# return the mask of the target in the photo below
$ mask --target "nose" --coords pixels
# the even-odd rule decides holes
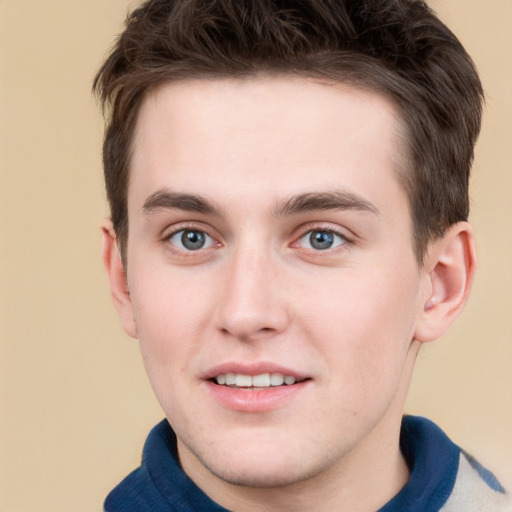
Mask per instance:
[[[282,286],[282,280],[277,264],[266,251],[247,248],[237,250],[225,264],[226,271],[223,280],[223,289],[220,294],[220,299],[216,309],[217,325],[222,333],[244,341],[271,337],[285,330],[289,322],[289,311],[285,301],[286,291]]]

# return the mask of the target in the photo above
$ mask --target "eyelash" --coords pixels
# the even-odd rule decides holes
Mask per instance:
[[[183,257],[191,257],[212,248],[221,247],[222,243],[203,229],[190,225],[182,225],[175,229],[170,233],[162,237],[162,240],[172,252]],[[325,253],[329,253],[333,251],[346,249],[348,245],[353,244],[353,240],[345,234],[338,231],[330,226],[317,226],[306,230],[289,246],[302,248],[317,254]],[[183,237],[186,232],[200,234],[205,237],[207,246],[201,246],[194,250],[183,246]],[[311,247],[311,238],[314,233],[319,233],[332,235],[334,239],[333,243],[334,247],[330,246],[322,249]],[[180,235],[181,241],[182,247],[177,247],[177,243],[172,240]],[[301,241],[307,240],[309,236],[309,247],[303,247]]]
[[[161,241],[173,254],[182,257],[191,257],[196,256],[197,258],[198,253],[202,253],[208,249],[215,248],[215,246],[220,247],[222,244],[214,237],[207,232],[208,231],[194,225],[181,225],[176,227],[168,234],[162,236]],[[177,247],[176,243],[173,243],[173,238],[179,236],[183,237],[187,232],[191,233],[202,234],[206,239],[207,247],[200,247],[195,250],[184,247]]]
[[[205,249],[211,247],[214,242],[214,240],[211,236],[204,232],[199,230],[184,229],[174,233],[168,240],[174,245],[176,245],[176,243],[172,241],[181,234],[181,245],[180,250],[183,250],[193,252],[197,250]],[[205,245],[195,248],[185,247],[186,234],[190,235],[194,235],[198,238],[200,243],[202,238]],[[188,241],[192,244],[195,243],[191,236]]]
[[[331,224],[325,224],[313,225],[309,224],[302,227],[300,236],[296,237],[294,242],[290,245],[293,247],[304,248],[310,254],[314,256],[319,256],[326,255],[349,249],[355,242],[354,237],[347,234],[345,230],[338,229]],[[322,249],[316,249],[312,247],[302,247],[301,242],[309,238],[310,243],[313,233],[326,233],[332,235],[336,239],[337,237],[339,241],[338,243],[334,242],[336,245]]]
[[[336,231],[331,229],[311,229],[303,234],[296,242],[299,245],[301,241],[308,241],[310,247],[306,249],[310,249],[316,252],[325,252],[330,250],[334,250],[338,247],[342,246],[348,243],[349,241],[347,237]],[[313,236],[315,234],[329,235],[331,238],[332,245],[328,247],[322,248],[318,248],[312,247],[314,241]],[[320,244],[322,243],[322,240],[315,240]]]

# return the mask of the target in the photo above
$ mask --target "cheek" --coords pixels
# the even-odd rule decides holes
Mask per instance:
[[[316,328],[322,331],[328,329],[332,332],[344,333],[351,338],[357,338],[359,333],[376,330],[380,331],[383,335],[401,332],[414,321],[419,293],[419,281],[414,271],[397,274],[396,270],[388,271],[384,268],[374,272],[364,269],[357,269],[337,272],[320,281],[314,286],[303,285],[301,305],[304,318],[317,317]]]
[[[416,306],[418,294],[417,280],[414,273],[407,278],[386,273],[370,273],[360,274],[354,272],[332,280],[315,293],[309,295],[307,302],[302,305],[305,315],[311,321],[302,323],[304,329],[308,330],[308,335],[317,341],[318,349],[329,357],[330,375],[337,375],[342,379],[351,381],[350,389],[360,389],[365,396],[373,387],[395,381],[400,373],[413,336],[416,316]]]
[[[139,328],[147,334],[151,334],[151,339],[156,341],[185,335],[184,341],[203,323],[208,311],[208,304],[213,300],[207,296],[210,292],[210,287],[204,286],[204,280],[199,276],[184,272],[176,272],[169,268],[162,268],[157,271],[149,270],[136,273],[137,277],[136,282],[130,282],[130,289],[135,320]]]
[[[212,301],[206,296],[209,291],[207,287],[199,286],[199,282],[164,272],[153,273],[148,272],[137,274],[137,283],[132,283],[130,290],[132,298],[133,313],[137,329],[140,347],[146,369],[154,386],[154,380],[167,381],[185,373],[185,365],[199,349],[205,324],[211,316],[209,305]]]
[[[186,388],[191,377],[188,365],[198,351],[198,328],[197,307],[194,303],[194,299],[197,295],[174,286],[169,286],[166,280],[160,279],[156,281],[146,280],[141,276],[142,285],[134,287],[132,300],[134,317],[138,334],[139,346],[144,366],[155,395],[167,417],[173,418],[180,417],[179,412],[187,406],[182,390]]]

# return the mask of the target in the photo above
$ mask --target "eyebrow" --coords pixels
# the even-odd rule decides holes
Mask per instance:
[[[378,215],[379,211],[373,204],[358,195],[344,191],[334,191],[332,192],[315,192],[299,194],[292,197],[276,206],[273,213],[275,217],[280,217],[314,211],[331,210],[356,210],[369,212]],[[143,204],[143,211],[150,212],[161,209],[177,209],[190,212],[220,216],[220,208],[208,199],[198,195],[187,193],[173,192],[167,189],[161,189],[150,195]]]
[[[277,206],[274,211],[274,216],[284,216],[310,212],[312,211],[333,210],[357,210],[378,215],[379,211],[372,203],[357,195],[346,191],[334,191],[332,192],[315,192],[296,195],[285,201]]]
[[[193,194],[185,193],[173,192],[167,189],[162,189],[155,192],[148,197],[144,203],[143,210],[147,212],[152,212],[161,209],[177,209],[190,212],[194,212],[203,214],[220,215],[220,209],[212,202],[201,196]]]

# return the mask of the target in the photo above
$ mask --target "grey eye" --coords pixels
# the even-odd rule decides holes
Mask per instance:
[[[194,230],[180,230],[173,235],[170,239],[170,242],[175,246],[183,250],[192,251],[196,251],[200,249],[206,248],[211,246],[213,241],[211,237],[202,231]]]
[[[341,235],[331,231],[315,230],[307,233],[300,238],[300,243],[303,247],[319,251],[333,248],[341,245],[346,242],[345,238]]]
[[[333,237],[332,233],[326,232],[312,232],[309,237],[309,240],[312,247],[319,250],[327,249],[331,247],[334,241],[334,237]]]

